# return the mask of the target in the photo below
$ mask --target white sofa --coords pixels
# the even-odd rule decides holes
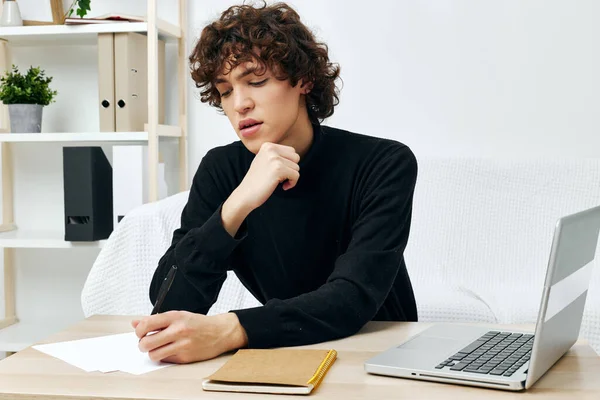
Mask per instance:
[[[419,158],[419,171],[415,194],[411,233],[405,257],[414,287],[420,321],[471,321],[501,323],[535,323],[538,311],[555,223],[559,217],[600,204],[600,159],[549,159]],[[169,246],[173,230],[179,226],[180,213],[187,200],[187,191],[152,204],[147,204],[129,213],[116,228],[97,258],[82,291],[82,304],[85,315],[100,314],[148,314],[152,308],[148,298],[148,286],[159,258]],[[598,265],[594,270],[581,333],[600,354],[600,271]],[[255,306],[259,303],[240,283],[234,274],[230,273],[216,302],[208,314],[224,312],[234,308]]]

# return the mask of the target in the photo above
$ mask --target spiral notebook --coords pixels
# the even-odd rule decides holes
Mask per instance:
[[[319,386],[331,366],[337,358],[337,352],[333,350],[270,349],[242,349],[232,356],[220,369],[203,381],[203,389],[209,391],[245,392],[254,393],[289,394],[309,394]]]

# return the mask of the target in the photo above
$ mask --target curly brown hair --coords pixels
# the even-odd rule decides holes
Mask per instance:
[[[216,107],[222,111],[220,95],[214,83],[217,76],[233,69],[242,63],[254,60],[258,65],[257,75],[263,74],[268,67],[280,80],[289,79],[291,85],[295,86],[301,79],[312,86],[310,91],[306,96],[308,114],[311,119],[321,121],[333,114],[335,105],[339,104],[339,90],[334,82],[339,78],[340,66],[329,61],[327,45],[316,41],[312,32],[301,22],[298,13],[285,3],[276,3],[269,6],[264,1],[262,6],[240,5],[231,7],[224,11],[219,18],[204,28],[189,58],[192,77],[200,91],[201,101]]]

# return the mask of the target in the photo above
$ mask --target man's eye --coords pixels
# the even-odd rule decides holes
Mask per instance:
[[[259,82],[249,82],[250,85],[253,86],[257,87],[260,86],[264,85],[268,80],[268,78],[265,79]]]

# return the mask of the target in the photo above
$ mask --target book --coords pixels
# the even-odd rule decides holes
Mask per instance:
[[[273,349],[241,349],[236,352],[222,367],[203,381],[203,390],[210,391],[243,392],[277,394],[309,394],[319,386],[331,366],[337,358],[336,350]]]
[[[100,16],[88,18],[72,17],[66,18],[64,22],[65,25],[71,25],[94,24],[98,24],[126,22],[145,22],[145,18],[141,16],[130,15],[109,13]]]

